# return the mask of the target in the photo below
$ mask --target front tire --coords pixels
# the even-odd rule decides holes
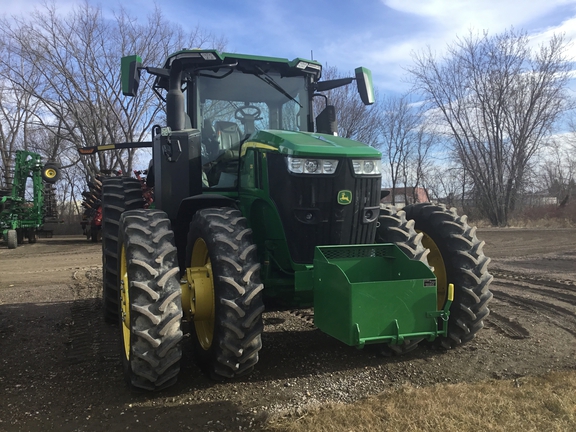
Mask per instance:
[[[442,308],[447,298],[448,284],[454,284],[454,299],[450,309],[450,316],[448,324],[448,336],[436,340],[442,347],[449,349],[470,341],[484,325],[483,321],[489,314],[488,304],[492,297],[489,286],[493,278],[488,272],[487,268],[490,261],[483,253],[484,242],[476,238],[476,228],[468,225],[466,216],[459,216],[454,208],[448,209],[443,205],[437,205],[430,203],[419,203],[404,207],[407,218],[414,220],[416,230],[423,234],[423,245],[430,250],[428,261],[433,267],[438,281],[438,307]]]
[[[177,253],[169,220],[164,212],[157,210],[135,210],[122,213],[119,228],[118,251],[119,262],[118,273],[120,292],[120,303],[119,307],[124,369],[127,382],[134,387],[149,390],[159,390],[175,384],[180,369],[182,332],[181,327],[182,312]]]
[[[102,209],[102,226],[101,230],[103,271],[103,300],[104,318],[106,322],[114,324],[118,322],[118,303],[119,295],[117,270],[118,266],[118,246],[119,224],[121,215],[124,211],[143,208],[144,204],[139,180],[128,177],[110,177],[103,180]],[[96,241],[91,230],[91,241]]]
[[[191,303],[190,308],[194,311],[192,334],[195,358],[200,367],[213,379],[220,380],[245,375],[252,371],[258,360],[258,353],[262,346],[261,335],[263,330],[262,315],[264,308],[262,297],[263,285],[260,281],[256,247],[252,242],[252,231],[248,226],[247,221],[238,210],[227,208],[210,208],[196,212],[190,225],[187,247],[187,264],[193,274],[191,284],[197,292],[190,296]]]

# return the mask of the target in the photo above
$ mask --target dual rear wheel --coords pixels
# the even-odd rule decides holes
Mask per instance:
[[[184,315],[192,324],[191,336],[193,340],[194,358],[203,370],[214,379],[225,379],[248,374],[257,362],[261,344],[263,300],[256,249],[251,240],[252,234],[245,219],[238,210],[227,208],[212,208],[199,211],[192,220],[189,231],[185,274],[180,275],[173,231],[165,213],[157,210],[132,210],[123,212],[119,221],[116,260],[118,320],[121,330],[122,350],[125,378],[134,387],[150,390],[158,390],[171,385],[177,380],[182,355],[181,341],[182,337],[181,324],[184,304]],[[110,282],[110,271],[105,276]]]

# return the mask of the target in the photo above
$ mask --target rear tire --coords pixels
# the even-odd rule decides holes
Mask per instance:
[[[157,210],[133,210],[122,213],[119,228],[118,251],[119,263],[118,270],[121,302],[119,307],[124,369],[127,382],[134,387],[149,390],[159,390],[175,384],[180,369],[182,333],[181,329],[182,311],[177,252],[169,220],[164,212]]]
[[[386,206],[380,209],[379,225],[376,232],[376,243],[393,243],[401,249],[409,258],[423,262],[428,265],[427,257],[429,252],[422,244],[422,234],[416,232],[414,228],[415,223],[411,220],[407,220],[405,212],[401,210],[397,210],[395,206]],[[408,353],[416,349],[423,338],[416,338],[418,339],[405,340],[402,345],[388,344],[379,344],[374,346],[383,356],[402,355]]]
[[[193,268],[201,268],[208,279],[205,294],[210,290],[211,299],[201,310],[201,306],[197,304],[191,334],[193,339],[195,359],[201,368],[213,379],[220,380],[245,375],[252,371],[259,358],[258,353],[262,346],[261,337],[263,329],[262,314],[264,307],[262,296],[263,285],[260,280],[256,246],[252,242],[252,231],[248,226],[247,221],[238,210],[229,208],[211,208],[202,210],[195,214],[190,225],[187,247],[187,265]],[[205,318],[199,319],[201,311]]]
[[[405,207],[406,216],[415,221],[415,229],[423,234],[423,245],[431,250],[427,260],[433,265],[438,281],[438,294],[439,308],[445,303],[448,283],[454,284],[454,300],[451,306],[447,337],[437,339],[435,343],[449,349],[470,341],[484,325],[483,321],[489,314],[488,304],[492,297],[489,286],[493,278],[488,272],[487,268],[490,261],[483,253],[484,242],[476,238],[476,228],[468,225],[466,216],[459,216],[454,208],[448,209],[443,205],[437,205],[429,203],[419,203]]]
[[[117,267],[118,269],[118,233],[120,217],[124,211],[144,208],[144,202],[142,196],[140,182],[136,179],[125,177],[110,177],[103,180],[102,209],[102,226],[101,230],[103,271],[103,298],[104,320],[109,323],[117,323],[119,319],[118,310],[119,292]]]

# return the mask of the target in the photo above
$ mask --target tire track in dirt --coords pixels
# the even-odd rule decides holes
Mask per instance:
[[[524,339],[530,337],[530,332],[523,326],[518,322],[508,317],[502,315],[492,310],[486,321],[490,324],[494,326],[502,333],[506,336],[513,339]]]
[[[88,362],[92,362],[96,359],[100,362],[119,362],[120,358],[119,343],[118,339],[113,333],[111,326],[106,326],[102,321],[102,307],[100,299],[76,300],[71,307],[71,322],[69,328],[69,335],[68,348],[66,354],[67,364],[78,364]]]
[[[527,292],[538,295],[549,296],[553,295],[554,299],[561,300],[569,304],[576,305],[576,294],[564,293],[557,289],[553,288],[549,288],[542,284],[537,284],[531,283],[534,285],[541,285],[540,287],[536,288],[527,284],[523,284],[515,282],[495,279],[496,283],[501,286],[521,289],[525,292]]]
[[[498,269],[500,270],[492,270],[491,272],[496,279],[501,283],[505,283],[506,282],[511,283],[515,281],[536,285],[547,288],[557,288],[573,292],[576,292],[576,282],[569,280],[550,279],[549,277],[545,277],[533,275],[527,276],[526,274]]]
[[[509,278],[512,274],[513,280],[496,277],[493,282],[492,291],[496,301],[494,305],[497,310],[499,302],[529,312],[528,318],[544,315],[549,323],[565,331],[576,338],[576,302],[575,287],[570,284],[539,278],[527,277],[522,275],[508,273]],[[502,315],[492,312],[494,319],[488,318],[497,328],[502,322]]]
[[[116,363],[120,362],[119,333],[116,326],[105,325],[103,318],[103,309],[101,295],[101,268],[95,267],[75,270],[72,276],[74,282],[70,287],[75,299],[70,305],[71,320],[69,328],[66,356],[67,361],[70,365],[97,361],[99,363],[112,361]]]

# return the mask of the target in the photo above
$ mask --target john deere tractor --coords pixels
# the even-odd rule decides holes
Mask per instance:
[[[183,322],[190,323],[195,359],[207,374],[216,379],[232,378],[249,373],[258,361],[265,310],[314,307],[314,324],[322,331],[351,346],[378,345],[385,354],[408,352],[424,341],[448,348],[470,341],[482,327],[490,297],[488,263],[475,232],[462,217],[438,204],[414,204],[399,211],[381,206],[381,154],[370,146],[336,136],[336,111],[329,103],[315,118],[312,100],[324,92],[354,82],[365,105],[374,101],[370,70],[357,68],[352,78],[321,81],[322,65],[312,60],[276,58],[224,53],[213,50],[182,50],[169,56],[162,68],[143,66],[138,55],[122,58],[122,88],[125,95],[136,97],[142,70],[155,76],[154,90],[166,100],[166,126],[154,126],[150,143],[124,143],[81,149],[84,154],[115,148],[151,146],[153,155],[146,183],[154,189],[154,202],[145,210],[141,187],[137,179],[120,177],[106,178],[103,185],[103,266],[105,319],[120,325],[124,350],[122,354],[126,379],[135,387],[154,390],[174,384],[179,373]]]
[[[16,152],[14,167],[9,176],[11,183],[8,189],[0,190],[0,230],[4,239],[7,243],[8,248],[12,249],[23,243],[26,237],[30,243],[36,243],[38,231],[46,221],[51,220],[55,221],[57,217],[53,185],[60,177],[60,165],[54,162],[42,163],[41,155],[28,151],[20,150]]]

